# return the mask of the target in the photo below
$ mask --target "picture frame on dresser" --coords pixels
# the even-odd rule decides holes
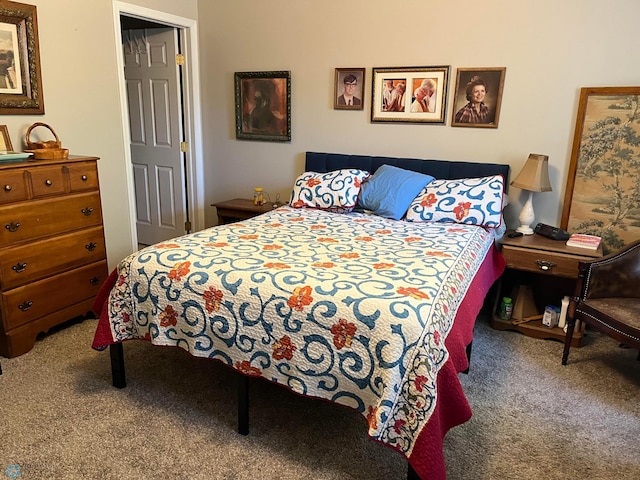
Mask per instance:
[[[0,115],[25,115],[44,114],[44,104],[42,86],[36,6],[10,1],[1,1],[0,6]]]
[[[0,125],[0,152],[8,152],[13,151],[13,147],[8,130],[7,125]]]
[[[284,142],[291,140],[291,73],[287,71],[266,71],[264,72],[238,72],[234,73],[235,97],[236,137],[238,139],[265,141]]]
[[[560,227],[572,233],[583,233],[601,237],[605,254],[621,248],[626,244],[640,238],[640,191],[637,186],[640,167],[640,86],[625,87],[585,87],[580,90],[579,103]]]

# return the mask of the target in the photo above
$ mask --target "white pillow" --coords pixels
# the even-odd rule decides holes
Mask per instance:
[[[369,172],[357,169],[342,169],[325,173],[305,172],[296,179],[291,196],[290,205],[295,208],[314,208],[341,213],[350,212],[356,205],[362,182],[369,176]]]

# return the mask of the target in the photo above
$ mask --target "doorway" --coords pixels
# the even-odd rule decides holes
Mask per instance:
[[[131,228],[135,250],[141,244],[154,244],[204,227],[204,193],[202,177],[201,145],[196,22],[134,5],[115,2],[114,19],[117,25],[116,32],[119,37],[118,59],[124,131],[127,147],[127,161],[129,169],[127,180],[133,224]],[[176,65],[177,54],[183,54],[186,58],[184,66]]]

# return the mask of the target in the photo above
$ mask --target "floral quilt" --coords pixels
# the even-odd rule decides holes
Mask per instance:
[[[135,338],[148,340],[154,344],[182,347],[194,356],[215,358],[247,375],[263,377],[305,395],[319,397],[351,407],[367,418],[369,435],[410,457],[420,432],[436,407],[437,375],[449,357],[445,342],[459,307],[475,275],[494,242],[492,230],[469,225],[396,221],[361,213],[339,214],[287,206],[239,223],[211,228],[148,247],[125,258],[117,267],[117,280],[109,295],[107,316],[113,343]]]

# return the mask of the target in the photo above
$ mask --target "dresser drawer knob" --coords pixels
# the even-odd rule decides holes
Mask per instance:
[[[10,223],[5,225],[5,227],[8,231],[13,232],[17,231],[20,226],[21,226],[20,222],[12,222]]]
[[[87,207],[81,210],[81,212],[86,216],[90,216],[92,213],[94,209],[91,207]]]
[[[33,303],[32,301],[26,301],[17,307],[23,312],[27,311],[32,307]]]
[[[45,182],[46,187],[47,186],[50,186],[54,183],[50,180],[48,178]]]
[[[17,273],[21,273],[26,270],[27,264],[28,263],[19,262],[11,268]]]
[[[89,178],[85,175],[82,175],[81,178],[82,181],[87,181],[88,179]]]
[[[89,281],[91,285],[96,286],[100,281],[100,277],[96,276],[94,277],[92,277]]]
[[[540,269],[544,271],[548,271],[552,269],[552,268],[556,266],[556,263],[544,260],[536,260],[536,263]]]
[[[93,242],[89,242],[91,243],[85,245],[85,247],[89,252],[93,251],[97,248],[97,244]]]
[[[8,184],[7,183],[4,187],[4,190],[7,192],[11,192],[12,190],[12,186]]]

